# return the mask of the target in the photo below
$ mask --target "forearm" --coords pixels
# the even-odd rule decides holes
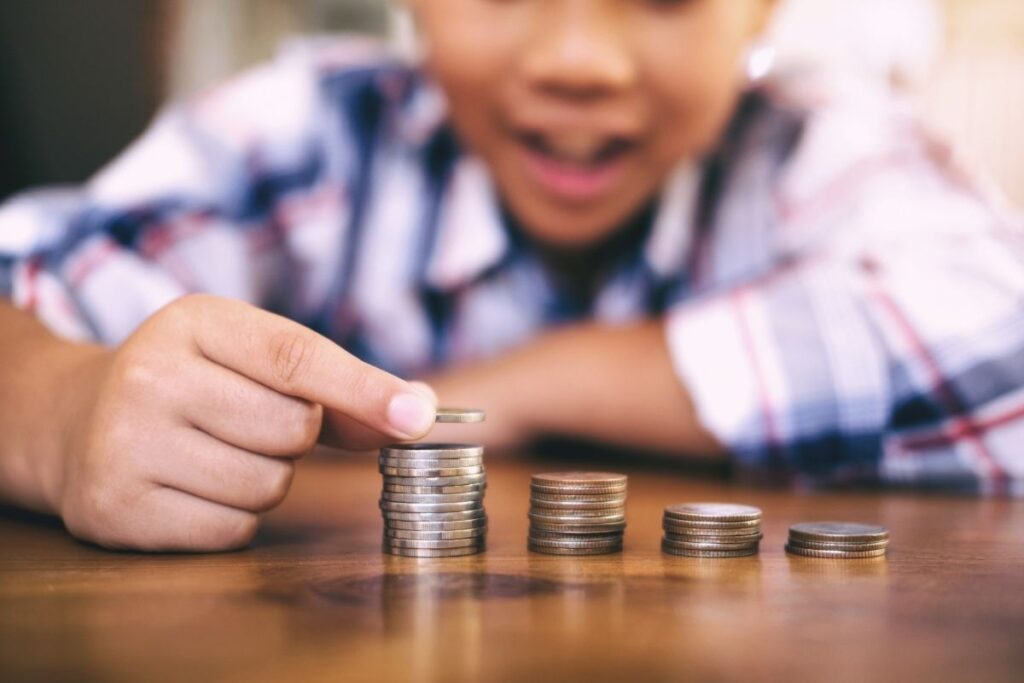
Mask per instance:
[[[33,318],[0,299],[0,500],[42,512],[55,512],[61,473],[58,465],[66,436],[66,430],[77,410],[73,396],[88,379],[89,361],[105,351],[99,347],[71,343],[58,339]]]
[[[660,320],[627,327],[581,326],[553,332],[496,360],[453,371],[432,380],[443,404],[466,403],[492,409],[488,420],[495,420],[480,437],[504,444],[542,434],[556,434],[599,440],[616,445],[701,456],[722,457],[724,448],[699,424],[692,402],[673,369]]]

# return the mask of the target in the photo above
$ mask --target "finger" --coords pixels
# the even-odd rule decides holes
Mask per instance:
[[[258,528],[258,518],[256,514],[216,503],[173,488],[155,486],[140,497],[133,509],[133,513],[125,522],[125,527],[115,532],[108,529],[95,536],[96,540],[107,547],[159,552],[174,551],[213,552],[237,549],[248,545]]]
[[[274,456],[298,457],[308,452],[315,444],[321,429],[323,411],[320,405],[282,394],[213,362],[202,361],[191,365],[183,381],[175,383],[182,391],[177,398],[182,416],[193,426],[222,441],[252,452]]]
[[[282,501],[290,487],[294,472],[294,462],[290,459],[269,457],[250,452],[225,443],[195,429],[182,429],[173,438],[173,443],[168,444],[168,455],[157,460],[151,477],[154,482],[218,504],[246,511],[261,512],[271,509]]]
[[[196,296],[197,303],[190,317],[194,338],[202,353],[215,362],[282,393],[312,401],[351,417],[373,429],[400,439],[418,438],[430,428],[435,418],[435,407],[420,393],[410,388],[407,382],[359,360],[328,339],[297,323],[245,304],[215,297]]]
[[[354,451],[359,451],[375,449],[394,441],[389,435],[382,434],[343,414],[335,411],[325,411],[320,441],[327,445]],[[433,405],[437,405],[437,397],[433,390],[424,382],[409,382],[409,387],[426,397]]]

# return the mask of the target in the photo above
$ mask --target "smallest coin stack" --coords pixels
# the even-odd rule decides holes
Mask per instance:
[[[757,554],[761,537],[761,510],[750,506],[722,503],[684,503],[669,506],[664,510],[662,549],[665,553],[681,556],[705,558],[722,558],[747,556]]]
[[[532,475],[531,484],[531,505],[529,513],[530,523],[528,545],[529,550],[542,553],[562,555],[593,555],[621,552],[623,545],[627,476],[619,474],[592,472],[565,472]]]
[[[890,533],[882,526],[845,522],[810,522],[796,524],[790,527],[786,551],[791,554],[822,559],[860,559],[881,557],[885,555]]]

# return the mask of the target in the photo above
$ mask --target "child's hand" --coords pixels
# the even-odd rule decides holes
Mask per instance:
[[[429,392],[361,362],[330,341],[293,322],[242,303],[206,296],[191,296],[176,301],[147,320],[119,349],[101,356],[94,370],[95,385],[84,391],[86,402],[66,434],[58,508],[71,533],[106,546],[152,550],[225,550],[246,545],[257,529],[257,514],[280,504],[291,483],[295,460],[315,446],[327,407],[342,444],[348,439],[362,445],[419,437],[433,426],[435,403]]]

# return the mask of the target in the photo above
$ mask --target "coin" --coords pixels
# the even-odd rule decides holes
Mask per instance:
[[[485,414],[484,410],[446,407],[439,407],[436,411],[435,421],[438,423],[476,423],[485,421]]]
[[[437,459],[416,459],[410,460],[406,459],[386,458],[378,458],[378,465],[381,467],[392,468],[402,468],[429,469],[433,468],[442,469],[459,468],[480,467],[484,464],[481,458]]]
[[[381,546],[385,552],[392,555],[415,558],[443,558],[464,556],[477,554],[485,549],[485,544],[481,543],[477,545],[460,548],[442,549],[410,548],[403,548],[389,545],[385,543]]]
[[[444,540],[434,540],[406,539],[387,537],[383,541],[386,545],[395,548],[449,549],[473,546],[477,547],[482,544],[481,538],[463,538]]]
[[[486,532],[487,526],[481,526],[475,528],[458,530],[442,531],[417,531],[385,528],[384,532],[384,536],[389,538],[404,539],[435,540],[450,540],[466,538],[477,538],[482,537]]]
[[[532,485],[559,490],[577,490],[589,491],[596,488],[625,487],[627,480],[626,475],[602,472],[585,472],[572,471],[568,472],[545,473],[532,475],[531,480]]]
[[[809,522],[795,524],[790,527],[789,534],[791,538],[813,541],[872,542],[885,540],[889,539],[889,531],[882,526],[847,522]]]
[[[603,539],[599,540],[594,540],[586,537],[580,538],[575,538],[569,537],[557,539],[547,538],[543,538],[530,534],[528,537],[528,543],[537,546],[560,548],[586,548],[616,546],[621,546],[623,542],[623,538],[617,535],[614,539],[608,540]]]
[[[534,510],[563,510],[567,511],[586,510],[607,510],[622,509],[625,501],[624,497],[616,500],[592,502],[590,501],[579,501],[575,500],[563,501],[545,500],[531,499],[531,505]]]
[[[422,486],[426,487],[474,485],[486,485],[486,474],[482,472],[477,474],[460,476],[436,477],[407,477],[389,476],[385,478],[385,484],[395,486]]]
[[[611,532],[606,532],[598,534],[587,534],[579,535],[533,528],[530,528],[529,535],[530,539],[542,541],[546,540],[555,541],[563,541],[571,539],[596,543],[611,542],[616,542],[621,543],[623,538],[622,530]]]
[[[760,509],[751,506],[723,503],[684,503],[665,507],[664,516],[667,519],[688,521],[709,522],[756,522],[760,520],[762,514]]]
[[[410,494],[422,496],[433,496],[441,494],[482,494],[487,487],[486,484],[478,483],[469,483],[458,486],[410,486],[405,484],[389,483],[385,481],[383,490],[390,494]]]
[[[424,521],[389,519],[385,519],[385,529],[427,532],[443,532],[482,528],[487,526],[487,518],[485,514],[478,517],[461,520],[429,521]]]
[[[753,526],[734,529],[720,529],[699,527],[695,528],[670,525],[667,521],[663,523],[663,528],[666,534],[701,538],[705,537],[724,538],[735,539],[733,538],[757,537],[761,536],[760,526]]]
[[[425,459],[482,458],[484,454],[484,447],[465,444],[453,443],[415,443],[411,444],[397,444],[385,447],[380,449],[379,458],[408,460]]]
[[[590,511],[581,511],[577,513],[569,514],[546,514],[532,511],[527,514],[531,520],[535,521],[548,523],[569,524],[578,523],[584,525],[592,525],[608,523],[622,522],[626,519],[624,513],[620,512],[609,514],[594,514]]]
[[[433,503],[456,502],[479,502],[483,500],[484,496],[484,491],[479,491],[464,493],[436,494],[418,494],[396,493],[385,490],[381,495],[381,500],[393,502],[414,503]]]
[[[616,531],[623,531],[626,527],[625,521],[596,525],[569,524],[547,523],[531,520],[530,529],[565,534],[604,534]]]
[[[441,467],[431,468],[416,468],[380,467],[379,470],[382,474],[397,477],[421,477],[425,478],[430,477],[458,477],[482,474],[484,473],[484,467],[480,464],[479,466],[446,468]]]
[[[664,541],[662,543],[662,551],[667,554],[696,558],[729,558],[750,556],[758,553],[758,547],[754,546],[743,550],[695,550],[666,545]]]
[[[379,507],[386,512],[429,513],[447,513],[477,510],[481,509],[480,500],[475,500],[456,502],[428,503],[411,503],[380,500]]]
[[[686,541],[668,537],[664,537],[662,540],[663,547],[668,546],[679,549],[700,550],[709,550],[713,551],[724,550],[742,550],[757,546],[759,539],[752,542],[740,542],[736,543],[709,541]]]
[[[888,540],[882,541],[859,543],[851,543],[808,541],[792,538],[790,538],[788,542],[790,546],[814,550],[854,551],[869,551],[888,548]]]
[[[477,508],[463,511],[439,512],[414,512],[386,511],[386,519],[389,521],[432,522],[464,521],[480,518],[484,518],[485,514],[482,506]]]
[[[622,544],[616,546],[598,546],[591,548],[561,548],[548,546],[538,545],[528,541],[527,545],[529,550],[535,552],[554,555],[571,555],[575,556],[596,555],[608,554],[622,551]]]
[[[619,493],[609,494],[554,494],[537,492],[531,489],[529,495],[529,501],[549,501],[558,503],[565,502],[594,503],[615,503],[622,504],[626,502],[626,489]]]
[[[531,495],[536,494],[551,494],[561,496],[571,496],[580,495],[584,496],[597,495],[613,495],[625,493],[628,487],[625,484],[609,486],[591,486],[583,487],[570,485],[558,486],[547,486],[531,484]]]
[[[823,550],[804,548],[787,544],[785,547],[786,552],[797,555],[822,559],[862,559],[880,557],[884,556],[886,552],[886,548],[880,548],[873,550],[858,551],[836,550]]]

